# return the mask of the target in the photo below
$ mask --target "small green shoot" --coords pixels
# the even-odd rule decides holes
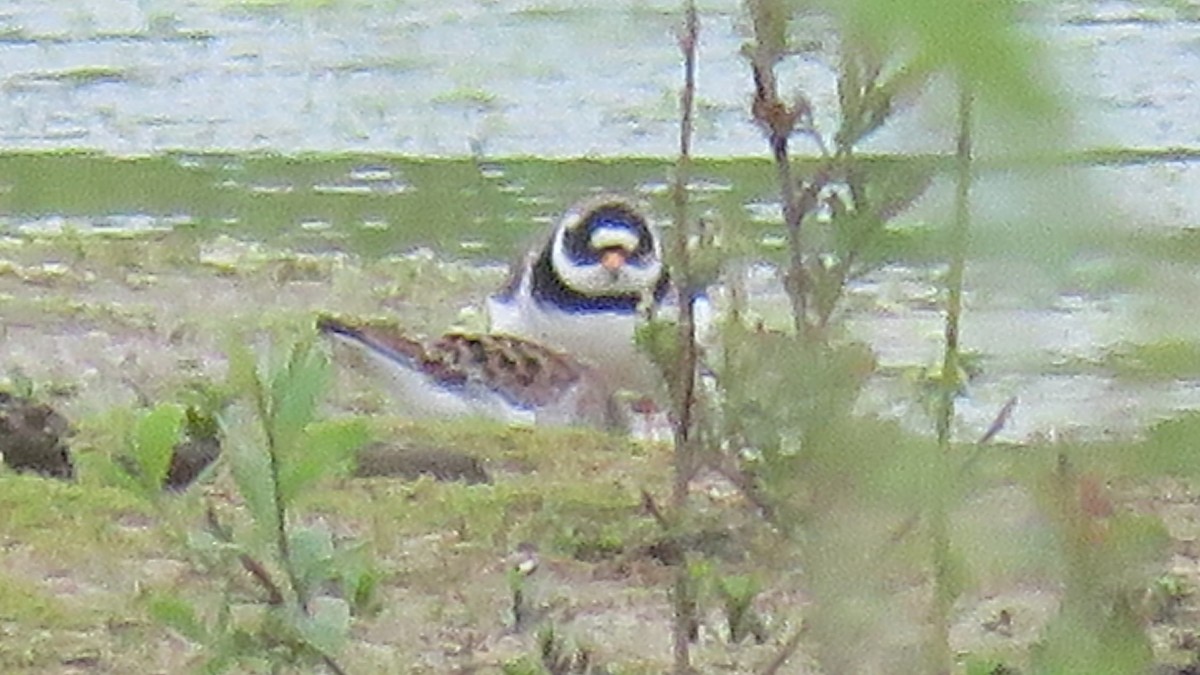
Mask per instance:
[[[161,404],[139,418],[134,429],[130,454],[133,460],[137,480],[142,494],[152,498],[160,494],[169,469],[176,444],[180,441],[186,412],[182,407],[174,404]]]
[[[232,596],[224,593],[214,612],[201,612],[200,605],[173,593],[149,592],[144,602],[150,616],[206,648],[205,672],[215,673],[266,661],[275,670],[284,665],[307,668],[319,663],[333,673],[343,672],[335,660],[348,638],[352,612],[369,608],[379,575],[360,547],[340,547],[322,520],[300,524],[294,512],[297,498],[321,479],[348,471],[354,450],[366,441],[366,429],[361,420],[319,421],[316,408],[328,378],[328,363],[311,336],[292,341],[258,359],[243,344],[230,347],[230,389],[243,402],[201,408],[162,404],[140,418],[133,430],[133,458],[140,487],[146,495],[159,495],[174,448],[186,423],[199,435],[213,432],[212,411],[218,409],[219,428],[229,450],[233,481],[248,508],[249,527],[230,527],[221,523],[215,505],[208,506],[206,527],[188,538],[196,566],[224,571],[229,580],[248,572],[265,594],[258,625],[234,618]],[[334,597],[323,593],[332,584],[342,591]]]
[[[749,636],[753,636],[756,642],[760,644],[764,643],[768,637],[765,625],[752,606],[761,589],[760,584],[752,577],[741,575],[731,575],[717,578],[716,588],[723,604],[723,608],[729,632],[729,641],[734,644],[740,643]]]

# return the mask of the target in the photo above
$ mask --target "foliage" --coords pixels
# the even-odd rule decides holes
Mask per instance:
[[[1001,450],[949,442],[941,446],[855,411],[875,363],[866,347],[839,339],[837,317],[847,283],[882,263],[896,260],[914,234],[893,227],[893,215],[920,198],[943,164],[925,157],[865,158],[859,149],[944,72],[1007,112],[1051,118],[1054,105],[1029,74],[1038,58],[1015,30],[1013,3],[749,1],[754,40],[746,49],[755,79],[755,117],[767,132],[787,226],[785,289],[792,295],[795,330],[781,333],[730,321],[705,366],[676,470],[686,484],[703,468],[731,480],[760,514],[798,550],[806,596],[805,635],[825,672],[930,672],[929,661],[883,640],[914,621],[896,589],[927,588],[950,600],[981,585],[982,561],[1026,569],[1049,557],[1064,607],[1046,629],[1033,656],[1034,672],[1144,672],[1149,658],[1138,601],[1147,577],[1165,605],[1188,592],[1155,571],[1166,536],[1157,520],[1125,511],[1110,490],[1113,480],[1193,475],[1199,466],[1194,415],[1155,426],[1146,441],[1119,448],[1042,444]],[[636,555],[632,540],[656,524],[634,518],[630,485],[660,487],[656,449],[575,436],[488,429],[475,436],[460,424],[438,440],[491,452],[507,466],[532,466],[529,476],[505,477],[508,484],[479,489],[421,483],[380,488],[395,499],[376,504],[375,495],[311,494],[322,481],[345,470],[349,449],[362,440],[358,422],[324,422],[315,414],[328,374],[309,338],[267,348],[260,356],[244,344],[230,348],[236,404],[162,403],[118,421],[116,436],[133,461],[126,499],[4,476],[4,502],[14,540],[48,548],[49,538],[111,537],[118,514],[139,516],[156,508],[169,524],[200,517],[198,494],[166,495],[160,490],[173,448],[183,435],[216,435],[228,446],[217,475],[246,513],[210,497],[205,528],[188,532],[189,563],[214,583],[204,594],[154,585],[140,595],[154,619],[202,647],[206,671],[334,668],[355,613],[369,609],[380,575],[365,547],[343,543],[325,518],[304,510],[320,499],[370,510],[395,547],[397,522],[404,533],[446,532],[448,554],[430,537],[430,564],[439,585],[449,560],[506,548],[514,529],[543,544],[550,555],[589,560]],[[420,187],[395,191],[407,200],[388,231],[353,227],[348,247],[373,254],[415,243],[458,244],[460,220],[531,219],[546,196],[596,184],[631,186],[659,178],[661,162],[506,162],[504,184],[528,186],[520,198],[480,179],[472,161],[373,158]],[[133,185],[148,205],[147,212],[173,212],[162,196],[181,192],[180,185],[254,184],[262,176],[315,183],[322,175],[343,175],[353,159],[249,158],[236,181],[204,157],[186,171],[177,159],[56,158],[63,165],[88,164],[91,180],[63,180],[40,157],[3,157],[20,180],[11,190],[14,203],[26,202],[45,175],[45,193],[68,191],[56,205],[92,212],[121,211],[106,205],[120,191],[104,184]],[[791,551],[753,562],[751,573],[683,545],[673,597],[687,605],[716,596],[732,642],[750,635],[761,641],[757,601],[788,583]],[[677,280],[711,279],[723,258],[770,257],[758,243],[765,229],[730,215],[761,195],[765,163],[690,161],[692,171],[728,177],[728,194],[705,196],[726,219],[718,223],[720,249],[702,237],[700,248],[671,253]],[[230,212],[238,228],[283,231],[300,214],[357,223],[379,211],[378,203],[299,191],[293,202],[251,197],[229,187],[192,189],[202,205],[196,212],[215,221]],[[772,70],[788,59],[817,57],[830,60],[838,87],[836,125],[821,132],[806,94],[780,93]],[[370,288],[374,300],[406,304],[423,291],[458,291],[440,263],[389,260],[386,281],[338,278],[337,283]],[[1119,346],[1103,362],[1124,376],[1186,376],[1196,370],[1191,343]],[[598,671],[589,652],[550,628],[538,634],[534,656],[504,665],[505,673]],[[64,621],[70,611],[36,584],[5,580],[0,595],[18,618],[38,626]],[[689,338],[676,325],[653,323],[640,336],[680,398]],[[1034,498],[1019,536],[993,537],[1002,508],[972,522],[972,500],[1010,488]],[[954,348],[943,370],[921,374],[922,402],[939,407],[973,371],[970,356]],[[700,511],[693,503],[658,522],[661,540],[677,544]],[[286,258],[270,277],[326,279],[332,267]],[[77,259],[96,262],[107,250],[74,229],[59,242]],[[517,228],[486,228],[489,255],[516,245],[509,238]],[[967,673],[1009,673],[1006,662],[970,656]],[[788,151],[791,140],[812,142],[816,159],[797,160]],[[514,608],[528,588],[525,577],[509,574]],[[801,29],[823,31],[817,50],[796,36]],[[633,474],[614,468],[614,455],[641,465]],[[125,251],[115,264],[136,267],[139,255]],[[685,199],[686,171],[671,198]],[[81,632],[92,615],[73,618]],[[588,479],[562,487],[556,478]]]
[[[753,578],[742,575],[731,575],[717,579],[716,590],[722,601],[723,609],[728,629],[728,640],[735,644],[742,642],[747,636],[753,636],[759,644],[767,640],[766,628],[754,610],[753,603],[761,589],[759,583]]]
[[[696,346],[690,331],[650,324],[638,338],[668,379],[675,403],[676,486],[689,483],[700,465],[719,468],[769,521],[801,542],[808,589],[815,602],[806,620],[822,669],[834,672],[874,670],[881,655],[871,642],[880,640],[896,604],[887,599],[888,578],[921,570],[932,582],[930,632],[922,654],[911,653],[887,665],[886,672],[949,672],[953,665],[949,634],[951,608],[972,583],[972,571],[952,528],[971,486],[971,468],[980,450],[964,454],[951,437],[955,400],[976,364],[958,348],[972,171],[971,133],[976,96],[1012,116],[1039,115],[1056,119],[1055,105],[1036,80],[1026,41],[1016,30],[1014,6],[1003,2],[971,7],[921,0],[914,6],[868,0],[849,3],[787,3],[780,0],[748,0],[752,39],[744,48],[755,86],[752,111],[773,156],[787,238],[782,283],[792,307],[793,330],[787,334],[747,328],[736,304],[721,332],[719,350],[705,365],[713,373],[707,390],[693,391],[688,355]],[[956,220],[948,234],[952,258],[947,283],[946,352],[940,375],[922,378],[932,391],[926,397],[937,423],[937,443],[910,440],[854,413],[857,397],[875,365],[869,349],[833,339],[832,322],[849,281],[887,260],[888,221],[922,195],[937,168],[926,159],[899,163],[883,171],[858,159],[858,147],[939,74],[950,74],[959,88]],[[1104,512],[1096,478],[1065,461],[1053,472],[1040,471],[1024,488],[1040,495],[1043,512],[1055,524],[1065,591],[1064,606],[1035,661],[1048,672],[1091,672],[1100,667],[1131,673],[1144,668],[1149,651],[1128,603],[1162,553],[1163,533],[1158,521]],[[837,131],[823,135],[805,91],[784,102],[775,68],[798,53],[790,30],[798,20],[828,28],[837,80]],[[756,583],[734,574],[715,583],[734,642],[745,636]],[[692,280],[690,261],[707,255],[677,242],[672,260],[675,279]],[[795,135],[813,143],[820,155],[814,163],[793,164],[788,146]],[[662,511],[647,497],[651,512],[668,533],[687,519],[683,513]],[[686,242],[686,195],[676,186],[677,240]],[[688,616],[679,606],[687,588],[676,574],[676,635]],[[687,657],[676,638],[676,672],[687,671]],[[995,422],[1002,426],[1011,409],[1007,405]],[[686,136],[690,110],[681,112]],[[679,164],[686,167],[686,143]]]
[[[536,657],[525,657],[505,663],[501,671],[506,675],[598,675],[611,672],[600,664],[591,649],[575,644],[551,625],[538,631],[536,638]]]
[[[248,506],[246,527],[232,528],[219,521],[220,504],[208,503],[205,528],[186,535],[193,563],[226,579],[218,601],[193,601],[174,591],[151,589],[142,597],[147,611],[156,620],[206,648],[205,673],[268,664],[306,669],[318,663],[335,672],[341,672],[334,658],[346,642],[352,613],[370,606],[378,575],[361,547],[337,544],[329,527],[320,520],[302,523],[294,513],[298,496],[322,478],[344,472],[350,464],[352,452],[366,440],[365,429],[360,420],[320,421],[315,409],[328,377],[327,360],[309,336],[279,346],[271,345],[259,360],[242,343],[231,343],[229,387],[242,400],[219,413],[219,427],[237,492]],[[196,408],[162,403],[136,420],[130,437],[135,491],[167,513],[161,490],[174,449],[186,425],[197,435],[213,431],[210,419]],[[249,622],[233,608],[242,602],[232,594],[233,580],[242,573],[249,573],[264,594],[256,620]],[[330,586],[340,589],[336,596],[324,593]]]
[[[161,493],[176,445],[180,441],[185,419],[185,410],[177,404],[161,404],[140,417],[134,427],[130,441],[130,455],[133,463],[132,472],[139,493],[152,500]]]
[[[1200,343],[1176,339],[1149,344],[1131,343],[1122,343],[1107,349],[1101,360],[1100,365],[1114,372],[1117,376],[1134,380],[1192,378],[1200,374]]]

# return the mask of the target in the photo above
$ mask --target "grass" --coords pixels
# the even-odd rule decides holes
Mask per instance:
[[[1109,376],[1122,381],[1138,383],[1172,383],[1182,380],[1193,380],[1200,377],[1200,342],[1192,339],[1178,338],[1165,338],[1151,342],[1122,341],[1107,348],[1096,358],[1075,357],[1064,359],[1047,368],[1047,372],[1062,375],[1086,375]]]
[[[119,68],[96,66],[74,68],[42,72],[29,75],[29,79],[38,79],[64,83],[79,87],[94,84],[110,82],[120,82],[129,78],[129,74],[126,70]]]
[[[440,106],[484,110],[493,110],[502,106],[503,102],[498,95],[482,89],[469,87],[460,87],[435,96],[429,101],[436,106]]]
[[[172,233],[100,233],[84,229],[7,238],[2,254],[12,265],[0,277],[0,309],[10,356],[3,367],[18,367],[77,424],[80,484],[65,485],[22,476],[0,475],[0,507],[9,515],[1,533],[0,607],[12,607],[12,629],[23,647],[0,652],[0,670],[54,673],[74,658],[126,671],[148,664],[188,673],[199,648],[148,619],[141,592],[253,600],[255,588],[243,578],[224,589],[207,574],[181,573],[187,555],[146,505],[113,488],[103,473],[123,423],[113,411],[138,407],[129,379],[154,403],[170,401],[192,380],[217,381],[225,375],[221,343],[230,327],[294,335],[319,311],[394,317],[427,334],[450,326],[502,280],[499,269],[390,252],[469,237],[486,241],[482,258],[501,257],[544,225],[532,221],[592,186],[615,187],[662,182],[663,162],[505,160],[490,179],[471,161],[417,161],[391,157],[201,157],[116,160],[84,155],[0,157],[23,171],[60,171],[104,185],[110,170],[133,182],[121,195],[92,189],[68,196],[39,174],[19,173],[12,190],[22,218],[76,209],[85,224],[91,212],[174,212],[160,194],[141,194],[140,176],[181,197],[186,213],[211,213]],[[670,488],[670,449],[583,431],[509,428],[480,422],[411,422],[351,374],[339,369],[326,412],[374,415],[373,433],[407,448],[457,450],[483,458],[495,481],[490,485],[348,478],[325,479],[297,498],[299,523],[329,526],[338,541],[359,540],[379,566],[378,597],[354,622],[344,662],[352,672],[390,672],[395,663],[413,663],[417,672],[446,672],[462,665],[498,671],[535,653],[535,635],[510,633],[512,598],[504,560],[522,541],[535,544],[544,565],[529,593],[559,623],[564,645],[586,645],[617,672],[661,672],[667,667],[669,570],[660,563],[671,542],[642,508],[643,489],[665,501]],[[1147,497],[1159,474],[1190,471],[1195,421],[1185,417],[1150,431],[1148,441],[990,448],[957,485],[949,529],[968,567],[992,595],[1015,606],[1022,583],[1053,588],[1062,568],[1055,531],[1038,508],[1047,498],[1038,481],[1053,473],[1058,453],[1115,481],[1122,509],[1159,509],[1161,495]],[[693,490],[698,509],[685,529],[706,547],[700,599],[707,637],[695,650],[696,662],[749,673],[766,664],[796,627],[809,586],[795,544],[764,524],[751,506],[719,479],[705,476]],[[893,424],[855,417],[818,456],[778,443],[775,482],[788,492],[789,525],[805,537],[816,524],[876,542],[892,535],[888,528],[925,505],[930,444]],[[922,552],[910,539],[893,547],[882,582],[845,545],[831,539],[827,552],[846,573],[828,578],[821,591],[874,601],[886,596],[882,637],[898,639],[922,620],[903,601],[917,591]],[[732,188],[696,194],[695,207],[739,219],[746,201],[764,199],[770,167],[759,161],[695,161],[696,177]],[[1109,360],[1086,367],[1164,379],[1188,375],[1195,347],[1186,340],[1115,347]],[[371,234],[384,242],[362,257],[327,251],[364,245],[338,223],[325,235],[279,225],[302,211],[329,208],[344,223],[373,199],[395,214],[393,226]],[[363,165],[382,165],[414,189],[385,195],[323,195],[303,187],[327,183]],[[919,226],[899,229],[878,256],[929,261],[945,246],[933,231]],[[727,615],[747,616],[750,608],[768,629],[766,644],[726,645]],[[299,186],[290,194],[220,196],[214,185],[232,175],[242,186],[275,179]],[[981,641],[955,642],[955,648],[1020,664],[1033,638],[1021,633],[993,655]],[[837,512],[840,489],[870,497],[860,513]],[[24,273],[50,261],[66,270],[57,280],[35,279]],[[981,598],[968,596],[955,629],[966,631]],[[818,470],[833,479],[833,490],[816,490],[802,481]],[[241,220],[229,226],[208,218],[230,204]],[[758,444],[772,443],[769,425],[744,430]],[[217,500],[230,487],[226,477],[207,488]],[[1150,535],[1129,526],[1128,541],[1149,543]],[[1135,248],[1131,265],[1154,265]],[[498,187],[517,184],[537,187],[518,194]],[[769,359],[761,366],[780,370],[789,362]],[[782,384],[770,397],[796,396]],[[665,214],[664,196],[647,197]],[[189,506],[179,501],[176,516],[186,519]],[[773,336],[749,335],[769,347]]]
[[[1193,379],[1200,377],[1200,342],[1180,339],[1167,339],[1150,343],[1123,343],[1108,349],[1099,364],[1120,378],[1135,380],[1160,380]]]
[[[648,551],[660,536],[657,525],[640,511],[640,489],[663,495],[669,490],[670,452],[664,446],[638,444],[594,432],[515,429],[485,423],[415,423],[381,419],[374,432],[412,447],[455,448],[484,458],[496,481],[491,485],[344,478],[322,481],[296,503],[303,522],[325,522],[342,535],[364,540],[383,572],[374,609],[354,621],[371,646],[352,640],[343,664],[354,672],[386,672],[386,663],[424,664],[433,671],[471,663],[495,666],[529,657],[521,637],[481,654],[471,650],[472,641],[503,632],[508,617],[504,557],[522,540],[536,543],[549,574],[542,577],[538,604],[563,619],[563,634],[621,672],[650,672],[666,665],[665,643],[637,646],[608,636],[623,635],[622,621],[638,620],[652,632],[664,604],[659,587],[667,574]],[[152,560],[179,559],[183,552],[155,533],[154,519],[138,501],[97,481],[96,468],[84,462],[81,485],[67,485],[26,476],[0,475],[7,543],[0,586],[5,616],[27,640],[0,652],[0,663],[10,672],[50,671],[68,657],[90,655],[105,664],[179,663],[162,650],[175,639],[144,622],[134,589],[198,593],[212,586],[204,575],[150,575]],[[955,539],[998,598],[1013,584],[1051,584],[1058,565],[1044,554],[1053,531],[1029,521],[1030,497],[1011,502],[1011,483],[1047,473],[1064,447],[1050,445],[988,450],[968,480],[980,497],[956,508],[952,518]],[[718,641],[697,649],[699,664],[714,658],[733,658],[735,672],[766,660],[796,609],[789,595],[800,580],[780,575],[796,552],[748,511],[715,495],[700,506],[709,526],[732,532],[736,555],[723,558],[706,602],[714,636],[726,633],[721,595],[755,580],[754,610],[769,631],[767,645],[742,644],[734,657]],[[1185,420],[1164,427],[1143,444],[1091,444],[1067,450],[1080,461],[1115,476],[1172,467],[1146,463],[1153,457],[1176,457],[1189,434]],[[857,422],[854,433],[860,453],[912,458],[911,449],[899,450],[896,428]],[[884,510],[890,501],[912,502],[914,497],[881,465],[868,486]],[[898,547],[886,565],[897,573],[918,563],[921,553],[910,544]],[[893,518],[881,512],[864,520],[843,520],[843,534],[874,531]],[[49,589],[104,587],[104,595]],[[903,462],[911,471],[900,483],[919,482],[919,471]],[[1011,515],[997,521],[997,509]],[[253,592],[244,582],[239,593]]]
[[[108,488],[47,482],[30,477],[6,474],[0,478],[3,482],[3,493],[0,502],[7,516],[5,535],[16,541],[28,544],[55,560],[66,563],[94,561],[93,553],[81,548],[80,544],[101,546],[112,545],[134,551],[147,550],[155,544],[135,530],[124,527],[119,523],[126,520],[141,521],[150,515],[136,501],[119,491]]]
[[[407,484],[385,479],[333,481],[304,496],[299,506],[308,521],[334,522],[339,530],[364,535],[386,570],[382,592],[388,606],[366,624],[416,620],[445,621],[482,631],[503,621],[503,569],[491,569],[520,540],[537,541],[549,560],[593,559],[597,551],[609,551],[608,561],[652,540],[654,525],[638,514],[639,486],[652,487],[667,463],[664,452],[629,452],[625,441],[598,434],[507,430],[484,424],[455,427],[434,424],[415,427],[404,425],[399,433],[410,443],[482,450],[493,466],[514,466],[501,485],[472,487],[423,481]],[[48,486],[40,479],[6,476],[3,486],[19,508],[13,508],[6,538],[26,540],[43,561],[33,569],[60,568],[67,577],[80,581],[108,575],[123,588],[133,589],[141,561],[164,554],[175,558],[182,553],[160,540],[149,546],[114,529],[112,523],[141,510],[123,498],[113,489],[96,485]],[[126,621],[138,611],[126,601],[110,609],[88,608],[79,598],[56,599],[10,583],[1,593],[13,597],[11,621],[60,633],[97,622]],[[210,581],[182,578],[165,586],[152,580],[146,588],[200,589]],[[417,658],[416,645],[403,639],[389,641],[401,660]],[[25,669],[41,662],[36,653],[0,663]],[[23,486],[40,489],[41,499],[33,499]],[[12,569],[12,554],[6,557],[6,569]],[[112,562],[112,568],[97,563],[98,559]]]

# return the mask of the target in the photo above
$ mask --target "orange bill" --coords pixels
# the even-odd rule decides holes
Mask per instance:
[[[620,249],[609,249],[602,253],[600,261],[601,266],[609,272],[613,272],[621,268],[626,263],[626,252]]]

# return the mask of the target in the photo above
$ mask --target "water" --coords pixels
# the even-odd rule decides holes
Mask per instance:
[[[595,187],[641,191],[661,214],[668,212],[660,188],[675,147],[680,66],[674,39],[677,3],[664,0],[601,1],[457,0],[433,4],[397,0],[234,4],[203,0],[0,1],[0,231],[31,237],[49,233],[190,232],[203,239],[224,235],[251,237],[311,254],[350,253],[371,257],[428,246],[449,257],[503,260],[569,200]],[[1187,161],[1153,161],[1030,174],[983,174],[973,195],[981,260],[971,263],[964,342],[983,358],[985,370],[961,408],[963,437],[982,431],[1009,395],[1023,400],[1005,436],[1014,440],[1058,430],[1125,434],[1178,409],[1200,407],[1200,387],[1190,379],[1132,383],[1103,372],[1061,372],[1056,363],[1102,359],[1115,344],[1200,339],[1193,266],[1162,264],[1151,255],[1131,256],[1112,235],[1177,236],[1200,223],[1200,165]],[[1059,85],[1075,116],[1063,144],[1074,149],[1197,147],[1200,142],[1200,31],[1194,18],[1133,2],[1072,2],[1055,5],[1029,23],[1046,44],[1046,76]],[[940,352],[937,270],[909,260],[856,283],[847,326],[877,349],[882,365],[894,369],[934,364]],[[745,38],[739,2],[702,1],[697,152],[707,157],[763,158],[766,146],[748,115],[749,73],[738,51]],[[701,166],[705,204],[729,220],[758,223],[767,259],[780,232],[769,167],[759,160]],[[947,152],[953,123],[938,86],[866,143],[873,152]],[[832,73],[820,61],[808,58],[788,65],[783,80],[810,93],[822,129],[831,129]],[[868,391],[865,406],[924,424],[902,377],[882,377]],[[944,221],[949,209],[950,184],[940,179],[901,221],[912,224]],[[16,151],[97,151],[101,156],[25,157]],[[764,306],[780,305],[777,285],[768,278],[757,293]],[[1001,134],[982,133],[985,148],[1013,142]],[[543,161],[579,157],[619,158],[599,163]],[[411,160],[408,156],[460,158],[439,163]]]
[[[0,140],[8,149],[95,149],[120,156],[173,149],[390,152],[427,156],[466,155],[473,149],[495,156],[670,155],[675,151],[676,102],[681,73],[674,37],[679,6],[671,0],[542,0],[451,0],[434,5],[391,0],[331,2],[227,3],[191,0],[144,0],[138,3],[105,0],[4,1],[0,3]],[[1191,20],[1162,20],[1140,2],[1059,3],[1031,27],[1047,37],[1046,74],[1066,92],[1079,116],[1070,143],[1079,147],[1162,147],[1194,145],[1200,139],[1198,26]],[[749,71],[738,50],[746,39],[739,2],[701,1],[698,153],[714,156],[761,155],[764,143],[748,116]],[[869,148],[878,151],[948,150],[950,146],[943,107],[927,100],[881,132]],[[827,130],[834,95],[831,71],[817,59],[796,60],[782,72],[786,87],[804,87]]]

